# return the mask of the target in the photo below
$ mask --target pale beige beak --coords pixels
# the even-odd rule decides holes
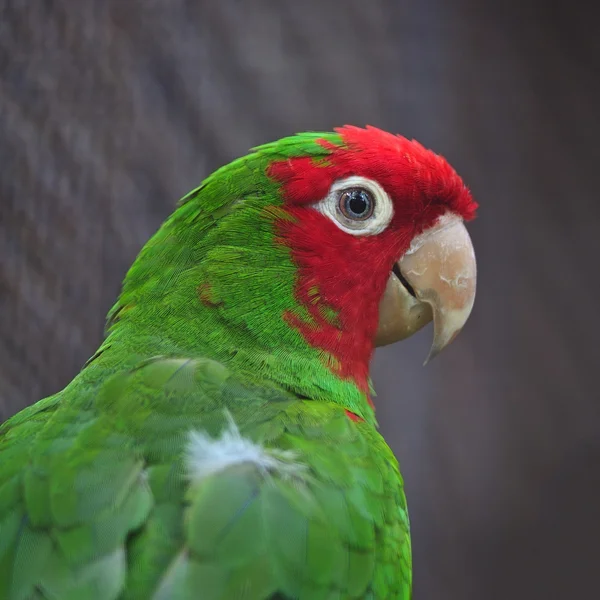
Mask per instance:
[[[467,321],[474,303],[476,287],[476,262],[473,246],[463,221],[457,216],[448,214],[440,218],[435,225],[414,238],[409,249],[396,265],[400,277],[392,271],[379,307],[379,324],[375,342],[377,346],[390,344],[410,336],[434,319],[434,340],[426,363],[434,357],[454,339]]]

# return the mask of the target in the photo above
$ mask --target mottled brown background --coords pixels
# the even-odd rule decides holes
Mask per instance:
[[[583,3],[419,0],[399,2],[381,0],[309,1],[75,0],[25,2],[0,0],[0,418],[60,388],[73,376],[101,339],[105,314],[133,257],[182,195],[214,169],[255,145],[296,131],[368,123],[416,137],[446,155],[464,177],[481,203],[480,218],[470,227],[479,259],[480,281],[475,310],[466,329],[451,348],[424,370],[421,366],[430,338],[429,330],[402,345],[379,352],[374,365],[378,411],[385,432],[401,460],[410,499],[414,538],[415,600],[589,599],[600,598],[600,421],[599,366],[600,150],[600,28],[595,13]]]

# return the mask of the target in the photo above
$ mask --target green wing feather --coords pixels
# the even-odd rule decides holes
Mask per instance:
[[[302,400],[277,388],[245,383],[214,360],[152,359],[91,388],[69,387],[59,395],[40,402],[0,427],[0,599],[183,599],[224,600],[393,598],[409,599],[411,583],[410,543],[402,482],[394,456],[371,424],[350,421],[342,407],[332,404]],[[191,430],[218,438],[233,419],[243,437],[293,461],[298,470],[265,470],[250,462],[238,463],[202,477],[195,477],[186,462]]]

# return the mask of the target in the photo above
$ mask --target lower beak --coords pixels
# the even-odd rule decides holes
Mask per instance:
[[[410,336],[433,319],[434,323],[434,340],[426,363],[434,357],[454,339],[467,321],[474,303],[476,286],[476,263],[474,251],[469,235],[461,219],[454,215],[443,215],[434,226],[415,237],[405,255],[396,263],[388,281],[379,309],[379,325],[375,340],[377,346],[387,345]]]

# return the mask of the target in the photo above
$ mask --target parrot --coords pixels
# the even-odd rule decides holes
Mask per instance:
[[[476,257],[465,223],[474,218],[478,207],[471,192],[445,158],[413,140],[377,128],[345,125],[328,132],[304,132],[259,146],[212,173],[184,197],[142,249],[125,276],[118,299],[109,312],[103,343],[64,389],[22,410],[0,426],[0,600],[196,600],[356,600],[410,599],[412,594],[411,539],[404,484],[397,459],[378,430],[369,368],[375,348],[403,340],[432,321],[433,341],[428,360],[445,348],[465,325],[475,301]]]

